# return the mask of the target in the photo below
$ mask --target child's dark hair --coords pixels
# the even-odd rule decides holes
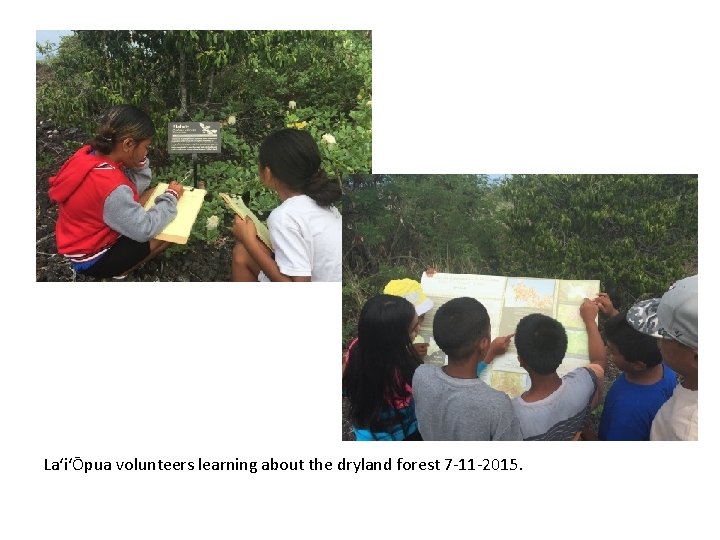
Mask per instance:
[[[449,362],[461,362],[465,360],[472,354],[480,340],[485,337],[490,338],[490,319],[486,309],[476,298],[462,297],[450,300],[441,306],[436,312],[433,322],[433,336],[437,344],[448,356]]]
[[[546,315],[536,313],[525,316],[521,319],[516,327],[515,340],[518,355],[529,368],[539,374],[549,374],[555,372],[562,362],[567,348],[567,335],[564,328],[560,322]]]
[[[321,158],[318,145],[308,132],[295,129],[282,129],[271,134],[262,142],[259,152],[259,163],[261,167],[269,167],[275,177],[289,187],[311,197],[318,205],[326,207],[342,198],[342,192],[339,182],[329,179],[321,167]]]
[[[97,151],[103,154],[110,154],[115,144],[129,138],[135,141],[139,141],[150,138],[155,134],[155,129],[151,118],[145,113],[133,105],[121,105],[113,107],[106,111],[102,118],[98,134],[88,143]]]
[[[415,307],[403,297],[381,294],[370,298],[362,308],[358,325],[358,342],[350,352],[342,381],[343,390],[349,399],[349,414],[354,425],[377,432],[385,431],[392,426],[402,423],[402,415],[398,412],[395,417],[381,414],[392,408],[387,405],[397,399],[406,399],[412,394],[409,389],[415,369],[421,362],[410,340],[409,329],[415,315]]]
[[[634,330],[626,320],[626,311],[612,317],[605,322],[603,333],[606,341],[615,345],[627,362],[643,362],[648,368],[656,366],[662,362],[662,357],[655,338],[649,335]]]

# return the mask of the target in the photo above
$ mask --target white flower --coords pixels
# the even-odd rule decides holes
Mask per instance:
[[[322,136],[322,140],[329,145],[331,145],[336,144],[336,140],[334,136],[330,134],[325,134]]]
[[[366,104],[368,107],[372,107],[372,100],[368,100]]]
[[[228,117],[227,121],[228,125],[234,125],[236,122],[236,116],[234,115],[232,115]]]
[[[208,216],[206,223],[206,228],[208,231],[213,230],[217,228],[219,223],[219,218],[217,215],[213,215],[209,217]]]
[[[296,103],[296,102],[291,100],[288,104],[288,108],[292,110],[296,109],[297,104]]]

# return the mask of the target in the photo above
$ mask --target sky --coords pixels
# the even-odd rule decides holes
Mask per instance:
[[[36,43],[43,44],[48,41],[57,45],[59,44],[61,36],[65,36],[73,34],[68,30],[36,30]],[[43,55],[36,52],[36,60],[43,58]]]

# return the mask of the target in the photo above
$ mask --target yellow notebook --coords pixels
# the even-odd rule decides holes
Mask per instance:
[[[229,208],[242,218],[248,217],[248,215],[255,225],[257,236],[272,252],[273,249],[269,231],[266,225],[262,223],[248,207],[244,203],[241,197],[232,197],[225,193],[220,193],[220,196]]]
[[[183,194],[178,201],[177,206],[177,216],[154,238],[161,240],[179,244],[186,244],[205,197],[206,190],[197,188],[185,187]],[[155,205],[155,198],[166,191],[169,183],[159,183],[155,190],[145,205],[145,209],[148,210]]]

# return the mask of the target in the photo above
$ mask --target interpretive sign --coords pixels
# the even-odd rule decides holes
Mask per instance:
[[[438,308],[450,299],[464,296],[476,298],[484,305],[489,314],[492,338],[513,334],[520,319],[531,313],[540,313],[553,317],[563,325],[569,339],[565,358],[557,373],[561,375],[589,363],[587,333],[578,310],[584,298],[595,298],[600,288],[600,280],[567,280],[494,276],[486,275],[437,273],[431,276],[423,274],[421,282],[425,294],[433,300],[434,305],[420,327],[420,334],[429,345],[426,363],[445,364],[447,359],[431,337],[434,315]],[[520,367],[513,340],[507,354],[496,357],[480,377],[493,387],[504,391],[514,397],[529,387],[529,379],[524,369]]]
[[[170,122],[168,125],[168,152],[172,154],[185,153],[221,153],[221,133],[220,122]]]

